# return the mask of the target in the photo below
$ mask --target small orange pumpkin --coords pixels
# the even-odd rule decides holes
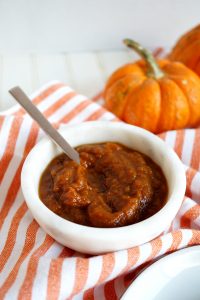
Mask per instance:
[[[200,76],[200,25],[197,26],[186,33],[179,39],[169,55],[168,54],[168,58],[174,61],[179,61],[183,63],[188,67],[194,71]]]
[[[108,80],[104,92],[105,104],[106,108],[115,114],[121,119],[128,123],[142,127],[152,132],[157,133],[170,130],[196,126],[200,121],[200,78],[192,71],[181,63],[164,60],[160,60],[156,61],[151,53],[139,44],[131,40],[127,39],[124,41],[127,46],[135,50],[144,59],[139,61],[125,65],[114,72]]]

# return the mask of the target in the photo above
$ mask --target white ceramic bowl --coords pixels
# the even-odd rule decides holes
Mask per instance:
[[[149,241],[161,234],[171,223],[181,205],[184,196],[186,185],[186,179],[184,169],[182,164],[174,151],[167,146],[161,139],[149,132],[143,129],[122,123],[114,122],[88,122],[75,126],[67,126],[59,131],[69,142],[74,147],[79,145],[93,143],[100,143],[108,141],[118,142],[124,145],[139,151],[151,157],[162,169],[167,180],[169,189],[167,202],[161,210],[151,217],[145,220],[135,224],[123,227],[115,228],[95,228],[81,225],[65,220],[54,213],[45,206],[40,199],[38,193],[38,187],[40,178],[43,171],[52,159],[56,156],[61,153],[61,150],[53,144],[50,140],[46,138],[40,141],[32,150],[29,154],[24,164],[21,176],[21,183],[24,196],[27,204],[34,217],[43,229],[56,240],[62,244],[78,251],[93,254],[98,254],[132,247]]]

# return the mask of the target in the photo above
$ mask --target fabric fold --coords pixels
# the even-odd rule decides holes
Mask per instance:
[[[187,178],[187,190],[181,208],[170,226],[162,235],[147,243],[127,250],[96,256],[78,253],[59,244],[55,241],[42,230],[33,218],[24,201],[20,185],[20,175],[24,160],[32,148],[44,134],[33,120],[17,105],[15,107],[0,115],[0,299],[31,299],[35,300],[42,299],[106,299],[110,300],[119,299],[129,285],[143,269],[162,256],[185,247],[200,244],[200,150],[199,144],[200,136],[200,129],[189,129],[167,132],[159,135],[164,141],[174,149],[184,164]],[[70,124],[78,124],[85,121],[95,120],[120,121],[96,102],[89,100],[85,96],[79,95],[69,87],[60,82],[54,81],[46,85],[33,94],[32,101],[57,128]]]

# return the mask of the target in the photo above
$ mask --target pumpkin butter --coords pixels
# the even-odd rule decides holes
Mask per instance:
[[[160,167],[144,154],[128,148],[118,143],[106,142],[108,143],[83,145],[76,148],[80,155],[81,164],[79,165],[70,159],[64,154],[62,154],[52,160],[45,170],[41,178],[39,188],[39,194],[42,201],[48,208],[58,215],[66,219],[79,224],[96,227],[118,227],[136,223],[151,216],[161,209],[166,201],[168,190],[166,180]]]

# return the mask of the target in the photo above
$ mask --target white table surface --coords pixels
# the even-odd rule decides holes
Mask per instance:
[[[102,89],[107,78],[114,69],[135,57],[132,53],[125,50],[122,39],[128,37],[133,38],[147,47],[155,48],[159,46],[171,47],[180,35],[199,23],[200,0],[167,0],[163,1],[157,0],[73,0],[29,0],[14,1],[10,0],[0,0],[0,112],[12,106],[14,102],[8,94],[7,90],[15,85],[20,85],[28,94],[50,80],[58,79],[70,85],[78,92],[91,97]]]
[[[59,80],[69,85],[79,93],[92,97],[102,90],[106,80],[111,73],[118,67],[135,59],[137,55],[125,50],[118,51],[109,51],[87,52],[68,53],[58,54],[0,54],[0,110],[2,111],[10,107],[15,103],[11,96],[8,94],[8,90],[15,85],[19,85],[29,94],[31,93],[44,84],[51,80]]]

